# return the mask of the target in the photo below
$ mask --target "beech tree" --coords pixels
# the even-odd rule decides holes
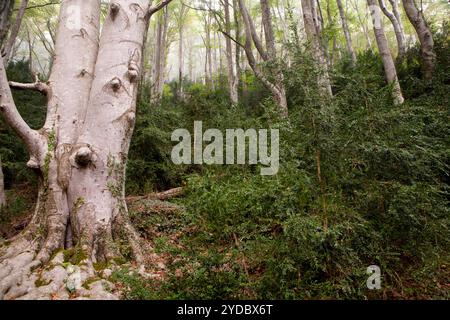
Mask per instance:
[[[373,28],[378,48],[380,54],[384,69],[385,75],[387,82],[393,86],[392,91],[392,96],[394,105],[399,105],[403,103],[404,99],[402,94],[400,85],[398,80],[396,68],[392,57],[387,39],[385,35],[382,21],[381,10],[376,0],[367,0],[368,5],[371,12],[372,17],[373,21]]]
[[[4,57],[4,61],[5,65],[7,65],[11,55],[12,50],[14,45],[21,26],[24,14],[28,4],[29,0],[22,0],[20,7],[14,22],[11,28],[9,37],[4,46],[2,49]]]
[[[0,48],[1,48],[6,37],[8,33],[10,23],[10,19],[15,1],[9,0],[3,1],[0,5]],[[4,187],[4,178],[3,174],[1,158],[0,159],[0,208],[6,205],[6,197]]]
[[[7,36],[9,30],[10,24],[10,19],[12,12],[14,4],[14,0],[3,0],[0,4],[0,48]]]
[[[318,87],[322,94],[326,96],[331,96],[332,94],[331,86],[328,71],[327,62],[320,42],[320,38],[315,17],[316,15],[312,2],[314,0],[301,0],[304,22],[305,30],[310,47],[313,59],[319,72],[317,79]]]
[[[253,21],[243,0],[238,0],[239,8],[240,9],[243,21],[245,33],[245,42],[242,46],[245,52],[249,64],[255,75],[267,88],[271,93],[278,106],[281,117],[288,117],[288,112],[286,94],[283,81],[284,81],[282,70],[277,65],[276,56],[275,41],[272,23],[270,8],[267,0],[262,0],[260,1],[262,13],[262,22],[265,38],[265,47],[257,32]],[[272,68],[273,80],[270,80],[258,63],[253,53],[253,45],[255,46],[262,60],[266,63],[275,63],[275,67]]]
[[[417,8],[416,3],[412,0],[402,0],[404,9],[409,20],[413,26],[418,36],[420,43],[421,54],[422,62],[422,70],[424,78],[428,80],[432,78],[434,72],[436,56],[434,52],[434,43],[432,34],[421,9]]]
[[[143,254],[136,234],[129,222],[124,195],[125,170],[131,136],[134,128],[138,82],[141,72],[143,46],[151,15],[171,1],[166,0],[154,6],[147,0],[115,0],[111,2],[105,21],[100,29],[100,1],[62,0],[55,46],[55,59],[48,83],[13,84],[18,87],[40,91],[48,97],[47,117],[44,126],[38,130],[32,130],[20,115],[15,105],[7,79],[3,59],[0,58],[0,113],[25,144],[30,156],[27,166],[35,171],[39,178],[39,192],[35,212],[27,228],[2,249],[0,261],[0,299],[5,293],[10,299],[26,294],[30,283],[26,283],[27,276],[38,266],[47,263],[54,252],[59,249],[74,247],[82,251],[90,273],[94,262],[110,261],[130,251],[138,264],[143,263]]]
[[[398,51],[397,59],[401,59],[405,55],[406,51],[406,42],[402,24],[400,16],[398,9],[397,0],[390,0],[393,10],[392,12],[388,10],[384,1],[385,0],[379,0],[379,4],[384,14],[388,17],[391,22],[393,26],[396,38]]]
[[[346,42],[347,50],[350,56],[353,67],[354,66],[356,65],[356,55],[354,50],[348,25],[347,20],[343,6],[341,0],[336,0],[341,20],[342,27],[344,34]]]
[[[156,30],[155,49],[153,62],[152,69],[152,78],[153,82],[151,98],[154,103],[160,100],[163,92],[164,76],[166,62],[167,48],[167,44],[169,17],[169,11],[167,7],[165,7],[162,13],[158,17]]]
[[[233,48],[231,39],[229,37],[225,37],[227,68],[228,84],[230,99],[234,105],[238,103],[238,84],[239,86],[238,78],[235,67],[237,63],[234,63],[234,59],[236,56],[233,57]],[[230,7],[229,0],[224,0],[223,4],[225,15],[225,31],[227,34],[231,34],[231,22]]]

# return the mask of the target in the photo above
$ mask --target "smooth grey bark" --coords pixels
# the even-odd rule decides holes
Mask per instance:
[[[3,43],[6,38],[8,34],[10,24],[10,20],[12,12],[14,5],[14,0],[4,0],[0,5],[0,48],[2,47]],[[4,178],[3,174],[1,158],[0,159],[0,208],[6,205],[6,197],[4,187]]]
[[[367,0],[368,5],[371,11],[373,22],[373,26],[375,37],[384,68],[385,75],[387,82],[393,86],[392,92],[392,96],[394,105],[401,105],[404,101],[402,94],[400,85],[398,79],[395,65],[390,50],[387,39],[385,35],[382,21],[381,16],[381,10],[376,0]]]
[[[143,48],[151,14],[167,2],[152,8],[147,0],[116,0],[111,4],[100,35],[100,1],[64,0],[61,5],[55,49],[55,60],[45,92],[48,98],[47,115],[44,126],[38,130],[31,129],[17,111],[7,80],[3,62],[0,57],[0,113],[24,142],[30,155],[27,165],[39,174],[39,193],[35,212],[30,223],[23,232],[11,240],[11,244],[0,251],[0,298],[14,299],[26,293],[19,280],[33,271],[35,267],[47,263],[55,251],[73,246],[84,252],[86,265],[94,273],[92,263],[111,261],[123,254],[123,244],[140,265],[143,261],[142,249],[138,244],[138,237],[129,222],[125,198],[125,171],[128,152],[135,121],[137,90],[141,72]],[[83,47],[83,55],[78,49]]]
[[[238,83],[236,74],[235,69],[235,65],[233,57],[233,48],[231,39],[229,37],[225,37],[225,46],[227,65],[227,69],[228,87],[230,99],[233,104],[236,105],[238,104]],[[224,0],[225,23],[225,30],[227,34],[231,34],[231,24],[230,7],[229,0]]]
[[[239,101],[240,89],[240,81],[242,72],[241,63],[241,46],[237,43],[240,43],[242,35],[241,34],[241,20],[238,13],[238,5],[237,0],[233,0],[233,16],[235,28],[235,35],[237,42],[234,47],[235,49],[235,53],[236,75],[236,79],[235,77],[237,90],[238,99]]]
[[[305,30],[315,64],[319,72],[317,79],[318,87],[321,93],[326,96],[332,96],[331,85],[328,72],[327,62],[323,51],[320,42],[320,38],[317,29],[317,24],[315,23],[313,6],[311,0],[301,0]]]
[[[393,12],[394,15],[397,20],[399,27],[400,31],[406,39],[405,34],[403,24],[400,11],[398,5],[398,1],[400,0],[389,0],[390,3],[392,8]]]
[[[14,5],[14,0],[3,0],[0,4],[0,47],[1,47],[8,34],[9,29],[10,25],[10,21]]]
[[[399,14],[397,9],[397,16],[392,12],[389,11],[385,4],[384,0],[379,0],[379,4],[384,14],[388,17],[391,22],[393,26],[395,35],[396,37],[398,52],[397,59],[402,59],[406,52],[406,41],[401,24],[401,19],[400,21],[398,20]],[[396,4],[396,0],[390,0],[391,2]]]
[[[414,1],[415,0],[402,0],[404,9],[409,20],[413,26],[418,36],[420,43],[422,63],[422,71],[423,75],[426,80],[430,80],[433,75],[435,67],[436,56],[434,50],[434,43],[433,39],[432,34],[424,16],[422,11],[418,9]]]
[[[27,7],[29,0],[22,0],[20,7],[13,25],[12,24],[10,35],[4,47],[3,46],[4,64],[7,65],[9,65],[8,64],[11,54],[12,49],[14,45],[20,29],[25,11]]]
[[[343,6],[341,0],[336,0],[341,20],[341,23],[345,38],[346,42],[347,50],[350,56],[352,64],[352,67],[356,65],[357,60],[355,52],[353,48],[351,36],[348,25],[347,20]]]

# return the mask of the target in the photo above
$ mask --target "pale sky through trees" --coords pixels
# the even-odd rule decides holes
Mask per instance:
[[[25,28],[21,29],[16,45],[17,54],[14,59],[28,58],[29,52],[26,29],[30,30],[33,46],[33,54],[36,71],[45,74],[49,69],[50,65],[49,54],[41,40],[43,34],[47,42],[51,44],[51,38],[47,26],[48,19],[54,27],[57,20],[58,4],[35,9],[28,9],[25,15]],[[193,80],[204,81],[205,48],[203,40],[204,34],[204,25],[202,15],[206,13],[201,10],[189,9],[187,20],[184,24],[185,36],[183,43],[185,48],[183,56],[183,67],[186,76],[189,76],[189,60],[191,63]],[[371,31],[372,24],[365,0],[342,0],[349,23],[349,27],[353,41],[353,45],[357,52],[367,48],[367,42],[364,32],[364,27]],[[291,23],[286,15],[288,11],[287,4],[291,9],[293,22],[297,27],[301,39],[305,39],[302,22],[300,1],[286,0],[272,1],[274,7],[278,2],[278,7],[273,8],[273,21],[276,31],[276,40],[278,48],[283,46],[283,41],[289,40],[290,35],[285,36],[283,26]],[[445,0],[425,0],[420,2],[426,15],[430,21],[442,21],[450,15],[450,4]],[[170,44],[166,69],[166,76],[165,81],[177,80],[178,74],[178,45],[179,37],[173,29],[170,36]],[[222,73],[226,73],[225,44],[225,38],[218,30],[217,25],[213,19],[211,24],[213,57],[217,69],[220,65],[220,53],[222,49]],[[221,11],[219,1],[210,1],[207,7],[204,0],[174,0],[169,6],[169,11],[173,11],[175,7],[183,3],[193,8],[204,9],[208,7]],[[329,0],[334,24],[330,32],[335,33],[341,44],[340,50],[344,50],[344,36],[341,31],[338,12],[335,1]],[[418,40],[410,24],[406,22],[406,17],[400,4],[401,12],[405,27],[406,42],[409,47]],[[383,20],[392,52],[396,50],[395,35],[387,17],[383,16]],[[259,10],[259,1],[251,0],[249,6],[251,14],[257,17]],[[45,0],[32,0],[29,7],[50,3]],[[148,42],[152,41],[152,31],[155,27],[155,17],[153,17],[150,27]],[[322,10],[326,24],[328,20],[326,6],[327,1],[323,1],[323,6]],[[256,18],[257,29],[260,29],[260,18]],[[373,32],[368,33],[373,43],[374,39]],[[173,16],[169,18],[174,29]],[[103,1],[105,8],[108,1]],[[147,51],[152,50],[147,46]]]

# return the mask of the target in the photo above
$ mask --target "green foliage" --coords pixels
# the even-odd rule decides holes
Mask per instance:
[[[445,266],[448,260],[449,232],[449,180],[450,128],[448,123],[449,59],[448,41],[443,35],[436,35],[436,50],[438,57],[437,75],[431,84],[420,80],[420,65],[412,58],[417,56],[416,48],[411,49],[400,68],[400,77],[407,101],[400,107],[394,107],[391,100],[390,87],[386,86],[379,57],[370,51],[360,54],[354,70],[345,61],[338,63],[332,73],[334,96],[332,100],[321,97],[315,85],[317,72],[307,54],[300,50],[295,51],[291,69],[285,70],[290,109],[289,122],[281,121],[276,114],[276,106],[259,91],[257,82],[249,76],[247,84],[254,99],[247,99],[233,109],[221,91],[211,91],[199,85],[187,87],[187,100],[180,102],[166,100],[164,106],[145,109],[148,122],[139,122],[143,127],[135,140],[141,143],[153,143],[145,152],[165,155],[163,159],[155,157],[151,165],[164,163],[172,174],[179,175],[173,181],[186,183],[185,197],[178,201],[187,209],[173,220],[166,217],[140,219],[141,231],[155,224],[166,226],[154,239],[158,252],[172,257],[164,280],[149,283],[142,279],[130,278],[124,279],[134,288],[129,298],[163,298],[210,299],[257,298],[276,299],[422,297],[446,297],[443,286],[448,276]],[[258,166],[181,166],[174,169],[167,160],[171,146],[167,144],[169,132],[174,128],[184,127],[192,131],[193,120],[203,120],[204,127],[221,129],[232,128],[281,128],[280,172],[274,177],[260,176]],[[383,292],[366,289],[366,268],[372,264],[380,265],[383,275]],[[170,232],[183,234],[180,245],[171,244]]]
[[[127,192],[134,194],[186,185],[184,198],[177,200],[186,210],[169,215],[131,213],[131,218],[139,231],[152,241],[157,254],[168,258],[164,280],[146,280],[124,269],[114,273],[111,279],[125,286],[125,299],[228,299],[251,298],[282,299],[338,298],[342,299],[400,297],[446,298],[445,285],[448,279],[449,206],[450,127],[448,121],[449,69],[450,65],[448,35],[446,31],[435,36],[437,59],[436,75],[431,83],[421,80],[418,48],[412,48],[398,65],[400,82],[407,102],[395,108],[391,100],[390,87],[386,85],[379,56],[370,51],[359,53],[357,66],[353,70],[345,59],[336,63],[332,71],[333,99],[321,97],[316,85],[317,70],[308,54],[294,46],[290,47],[293,58],[290,68],[284,68],[290,115],[288,120],[281,120],[268,93],[251,73],[242,75],[241,104],[232,108],[224,85],[212,90],[202,85],[183,81],[185,98],[181,100],[175,93],[177,88],[175,82],[164,86],[165,96],[160,106],[148,103],[148,87],[142,90],[138,107],[138,115],[127,168]],[[276,176],[260,176],[258,165],[217,166],[174,165],[170,158],[172,143],[170,137],[174,129],[185,128],[192,132],[194,120],[202,120],[205,128],[280,128],[280,170]],[[0,135],[7,185],[20,181],[28,174],[22,173],[26,159],[24,148],[2,123]],[[42,124],[44,99],[26,92],[15,92],[16,103],[33,128]],[[366,287],[366,267],[372,264],[380,265],[383,276],[383,291],[369,291]],[[25,62],[17,62],[9,71],[12,80],[31,81],[20,76],[27,73]],[[74,248],[65,252],[65,261],[76,264],[83,260],[83,253]],[[17,199],[11,206],[19,209],[26,206]]]

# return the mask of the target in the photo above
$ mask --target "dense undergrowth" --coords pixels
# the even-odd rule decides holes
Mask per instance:
[[[142,235],[153,243],[158,254],[165,256],[168,262],[164,280],[144,280],[123,270],[114,274],[113,278],[128,288],[125,299],[160,299],[261,298],[272,299],[448,298],[449,258],[449,183],[450,131],[449,122],[450,54],[448,32],[436,36],[437,69],[431,84],[420,80],[420,65],[416,48],[412,48],[399,67],[399,75],[406,103],[394,108],[383,77],[382,66],[377,55],[371,52],[360,53],[356,68],[351,70],[344,60],[333,69],[333,100],[323,99],[313,87],[315,72],[305,52],[292,50],[295,58],[285,75],[289,102],[289,121],[280,119],[267,93],[253,77],[247,76],[240,106],[230,107],[225,89],[210,91],[201,85],[186,83],[186,99],[179,100],[168,85],[165,98],[159,106],[150,105],[146,89],[141,91],[137,121],[127,172],[127,190],[129,194],[142,194],[184,185],[185,195],[175,201],[186,209],[167,215],[131,212],[133,221]],[[203,120],[203,128],[280,128],[280,170],[276,176],[259,176],[259,167],[247,165],[206,166],[190,165],[177,166],[171,162],[170,153],[173,146],[169,136],[174,129],[185,128],[192,132],[193,120]],[[22,181],[19,165],[25,161],[24,152],[12,135],[1,127],[2,153],[9,188]],[[382,274],[382,290],[366,289],[366,268],[373,264],[380,266]],[[19,211],[12,205],[4,211]]]

